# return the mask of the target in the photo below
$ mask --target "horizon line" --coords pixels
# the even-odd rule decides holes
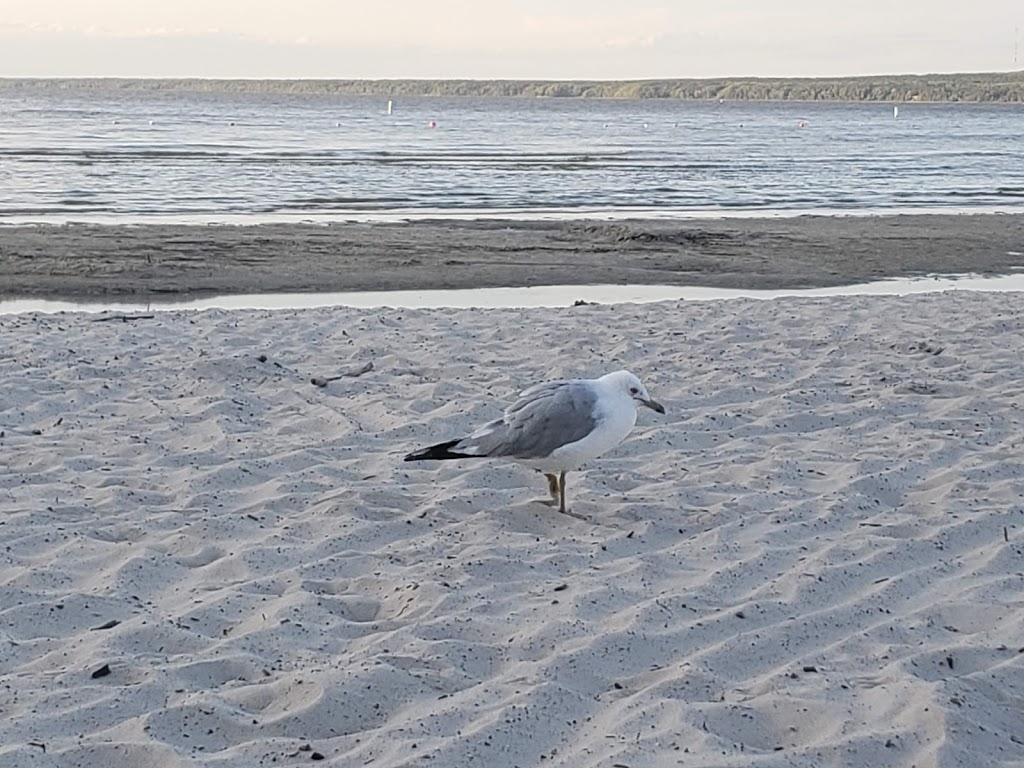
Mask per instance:
[[[524,77],[419,77],[415,76],[361,77],[327,76],[252,76],[142,75],[41,75],[14,76],[0,75],[0,81],[42,81],[65,80],[87,81],[106,80],[157,81],[214,81],[247,82],[261,81],[294,82],[326,81],[341,82],[480,82],[539,83],[636,83],[674,81],[705,82],[727,80],[836,80],[874,78],[903,78],[1018,75],[1024,77],[1024,68],[1003,70],[900,72],[865,74],[825,75],[771,75],[662,76],[615,78],[559,77],[546,78]]]

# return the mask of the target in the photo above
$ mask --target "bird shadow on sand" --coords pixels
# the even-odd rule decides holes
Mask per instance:
[[[556,536],[563,535],[568,531],[579,533],[588,533],[597,528],[618,529],[616,525],[601,520],[597,514],[597,508],[584,503],[562,513],[545,498],[535,498],[490,511],[499,527],[504,531],[512,533],[523,533],[541,536]]]

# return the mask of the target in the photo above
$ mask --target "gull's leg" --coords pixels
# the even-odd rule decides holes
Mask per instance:
[[[565,500],[566,483],[565,480],[567,472],[562,470],[559,480],[559,512],[586,522],[587,518],[566,509]]]
[[[559,499],[559,480],[557,475],[545,473],[545,476],[548,481],[549,492],[551,497],[551,505],[554,505]]]
[[[560,513],[582,520],[587,519],[566,509],[565,500],[565,480],[567,472],[563,471],[558,475],[545,473],[545,477],[548,479],[549,489],[552,499],[548,502],[551,506],[558,505]]]

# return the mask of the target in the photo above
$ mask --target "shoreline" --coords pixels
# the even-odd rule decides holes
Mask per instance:
[[[617,284],[756,289],[824,288],[894,278],[944,274],[1002,275],[1024,265],[1024,214],[900,214],[895,216],[689,219],[555,220],[426,220],[398,223],[367,223],[220,225],[16,225],[0,228],[0,297],[7,299],[142,299],[156,302],[236,294],[307,293]]]

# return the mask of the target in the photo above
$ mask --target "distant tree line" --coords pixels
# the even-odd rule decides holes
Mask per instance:
[[[100,78],[46,79],[0,78],[0,89],[40,89],[152,91],[321,94],[391,96],[566,98],[796,101],[983,102],[1024,103],[1024,70],[1019,72],[872,76],[828,78],[736,78],[611,81],[444,80],[401,79],[397,80],[159,79]]]

